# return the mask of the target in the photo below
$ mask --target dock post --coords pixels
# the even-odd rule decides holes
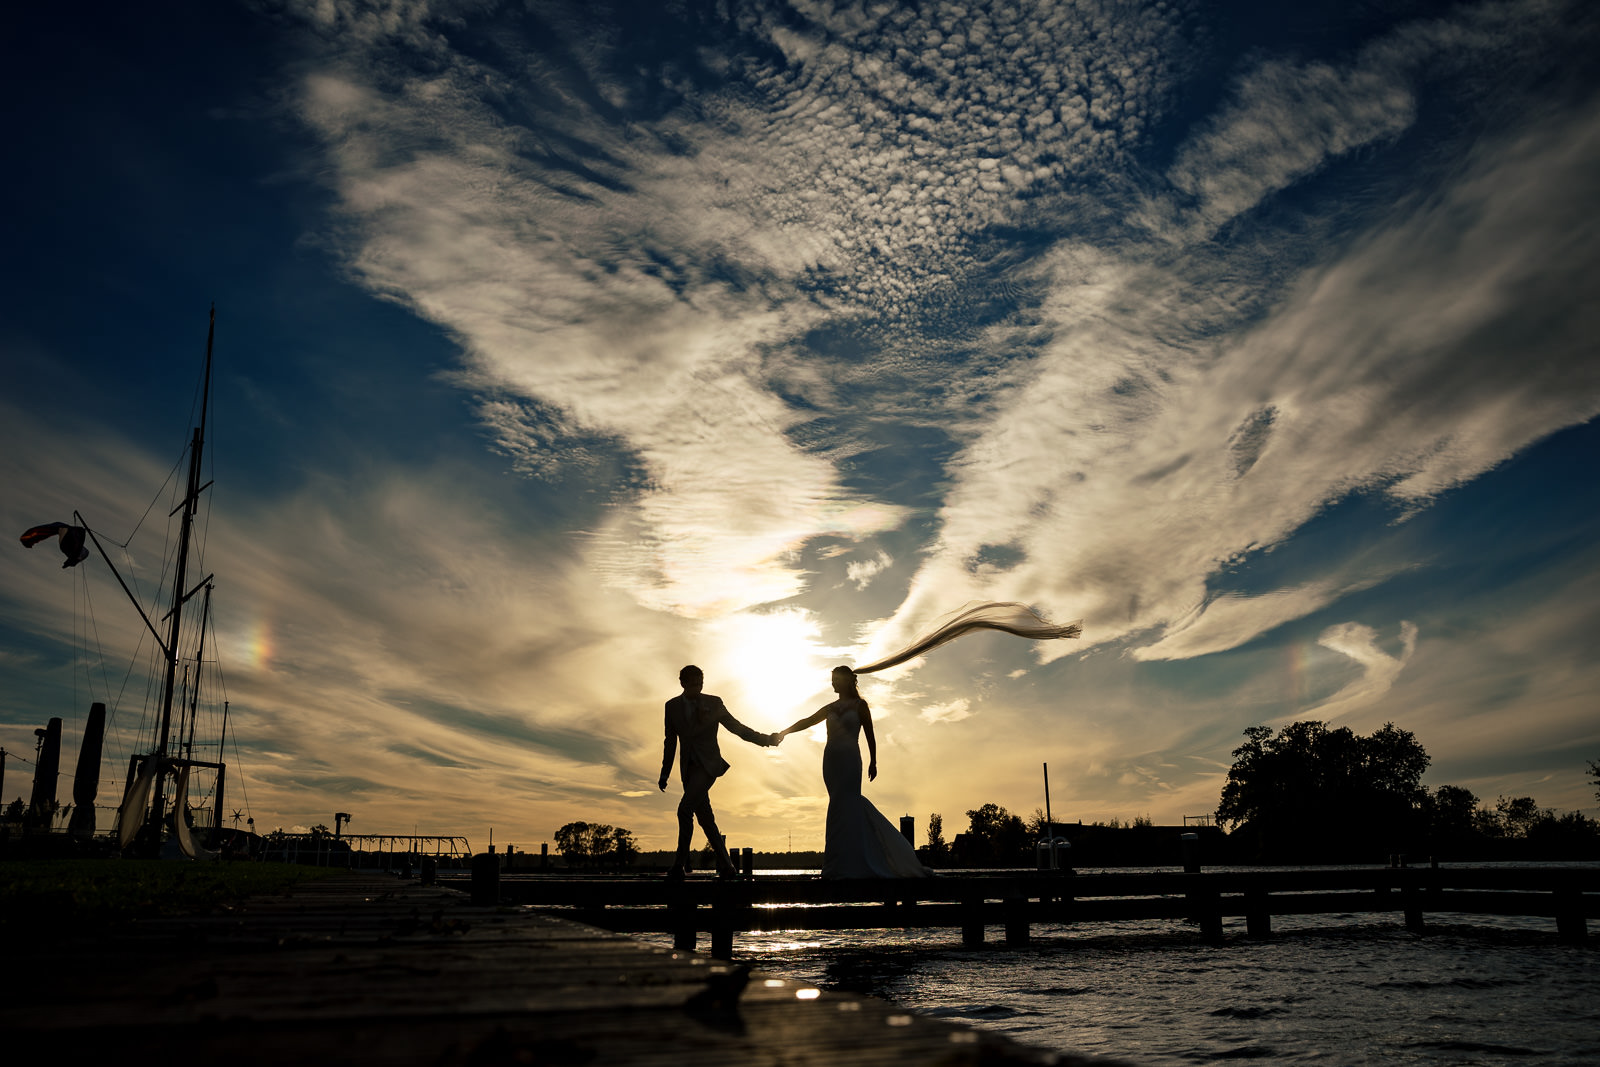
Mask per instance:
[[[983,919],[983,899],[969,899],[963,902],[962,915],[962,935],[963,943],[969,946],[979,946],[983,944],[985,933]]]
[[[1565,944],[1584,944],[1587,939],[1586,919],[1583,908],[1583,894],[1577,875],[1558,876],[1555,891],[1558,941]]]
[[[1247,937],[1254,939],[1263,939],[1271,936],[1271,915],[1266,891],[1252,890],[1245,894],[1245,898]]]
[[[1029,899],[1019,896],[1006,897],[1003,903],[1003,909],[1005,928],[1005,941],[1008,946],[1018,946],[1027,945],[1030,940],[1030,930],[1027,912]]]
[[[1180,837],[1181,854],[1185,873],[1197,874],[1201,872],[1200,849],[1200,841],[1198,833],[1182,833]]]
[[[498,858],[493,852],[474,855],[471,862],[471,904],[481,906],[491,906],[499,903],[499,875]]]
[[[736,903],[731,886],[718,885],[713,889],[711,927],[711,954],[713,958],[727,960],[731,959],[734,930],[734,914]]]
[[[679,885],[675,890],[670,904],[675,950],[684,951],[694,951],[696,947],[698,928],[695,902],[687,886]]]
[[[1422,934],[1427,931],[1422,908],[1422,890],[1417,878],[1413,874],[1404,877],[1402,892],[1402,900],[1404,915],[1404,923],[1407,930],[1413,933]]]
[[[1190,911],[1190,918],[1198,923],[1202,938],[1210,943],[1220,943],[1223,939],[1220,895],[1217,891],[1202,884],[1197,884],[1186,893]],[[1197,880],[1205,876],[1196,874],[1190,876]]]
[[[1053,894],[1051,907],[1044,910],[1044,914],[1053,918],[1055,922],[1063,924],[1070,924],[1076,921],[1076,900],[1074,891],[1063,882]]]
[[[753,878],[753,848],[749,847],[742,848],[742,872],[745,878]]]

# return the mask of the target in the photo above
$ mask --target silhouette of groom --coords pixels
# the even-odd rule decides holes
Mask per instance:
[[[686,870],[696,817],[714,850],[719,877],[734,877],[737,873],[718,829],[709,798],[709,789],[730,767],[721,756],[716,736],[720,724],[750,743],[773,747],[780,741],[775,735],[758,733],[735,719],[718,696],[702,693],[703,673],[696,665],[686,665],[678,674],[684,693],[665,702],[663,762],[659,782],[662,792],[667,788],[675,751],[681,739],[680,777],[684,792],[677,809],[679,831],[675,861],[667,877],[682,878]]]

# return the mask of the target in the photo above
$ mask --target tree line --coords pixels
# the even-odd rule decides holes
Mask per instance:
[[[1430,791],[1420,780],[1432,760],[1414,734],[1389,723],[1368,737],[1318,721],[1301,721],[1284,726],[1277,734],[1263,725],[1246,729],[1244,743],[1233,751],[1234,760],[1216,812],[1218,822],[1260,859],[1291,861],[1400,852],[1531,858],[1535,853],[1554,858],[1575,858],[1600,852],[1600,824],[1577,811],[1564,813],[1540,807],[1532,797],[1500,797],[1489,807],[1466,787],[1444,784]],[[1590,760],[1586,774],[1600,782],[1600,765]]]

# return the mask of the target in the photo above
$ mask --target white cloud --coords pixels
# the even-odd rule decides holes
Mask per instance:
[[[919,713],[919,717],[926,722],[932,723],[958,722],[971,716],[971,702],[965,698],[958,698],[953,701],[927,706]]]
[[[1390,690],[1417,648],[1418,628],[1413,623],[1402,621],[1399,636],[1402,651],[1397,655],[1390,655],[1378,647],[1378,634],[1374,629],[1363,624],[1348,622],[1326,628],[1318,637],[1318,644],[1349,657],[1362,667],[1362,676],[1310,710],[1317,716],[1332,720],[1349,711],[1366,708]]]
[[[1133,650],[1135,658],[1143,660],[1185,659],[1234,648],[1288,621],[1300,618],[1324,607],[1350,592],[1351,588],[1331,582],[1317,582],[1292,589],[1279,590],[1260,596],[1223,595],[1209,602],[1185,619],[1175,620],[1156,643]]]
[[[846,579],[860,589],[864,589],[876,577],[892,566],[893,560],[887,553],[880,550],[875,557],[865,560],[856,560],[846,563]]]
[[[1369,61],[1344,70],[1319,61],[1298,67],[1281,61],[1268,61],[1249,73],[1237,87],[1234,102],[1215,117],[1204,132],[1184,145],[1167,176],[1175,188],[1196,200],[1192,225],[1198,227],[1194,236],[1207,237],[1219,225],[1256,206],[1263,198],[1318,170],[1332,158],[1372,142],[1396,136],[1412,123],[1417,105],[1406,70]]]

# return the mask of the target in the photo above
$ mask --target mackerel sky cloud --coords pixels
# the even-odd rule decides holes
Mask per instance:
[[[45,205],[21,241],[40,270],[15,278],[6,337],[8,514],[20,530],[89,500],[126,534],[182,442],[183,354],[207,301],[218,301],[221,434],[245,433],[219,455],[214,568],[237,588],[217,606],[248,779],[276,822],[312,824],[357,804],[381,825],[422,822],[537,841],[580,816],[630,826],[648,846],[667,841],[671,799],[653,791],[662,702],[690,660],[751,726],[772,730],[823,702],[829,665],[866,660],[972,600],[1019,600],[1085,628],[1080,641],[1034,645],[983,634],[878,676],[865,692],[883,724],[879,806],[947,820],[989,801],[1031,812],[1040,760],[1052,762],[1053,809],[1083,819],[1210,812],[1243,729],[1301,719],[1413,729],[1436,760],[1427,781],[1593,811],[1582,762],[1600,756],[1592,657],[1579,636],[1594,619],[1597,446],[1600,118],[1589,55],[1600,31],[1585,5],[1544,0],[1235,16],[1187,3],[476,3],[292,0],[217,6],[180,37],[110,25],[80,36],[43,14],[31,31],[79,50],[96,71],[131,31],[155,74],[116,105],[67,87],[20,136],[43,170],[12,195]],[[78,673],[62,578],[25,555],[6,565],[5,747],[19,749]],[[739,751],[721,793],[731,834],[760,848],[821,843],[822,788],[815,740],[797,736],[777,752]],[[97,182],[47,195],[84,147],[57,144],[74,121],[129,146]],[[82,235],[123,218],[84,292],[61,277],[51,225]],[[220,58],[185,76],[160,59],[208,42]],[[96,618],[131,648],[139,624],[110,617],[113,591],[96,592]],[[63,430],[75,443],[73,460],[30,443]],[[113,403],[141,372],[142,419]],[[60,325],[68,300],[94,306],[95,324]],[[132,364],[104,349],[113,331],[138,342]]]

